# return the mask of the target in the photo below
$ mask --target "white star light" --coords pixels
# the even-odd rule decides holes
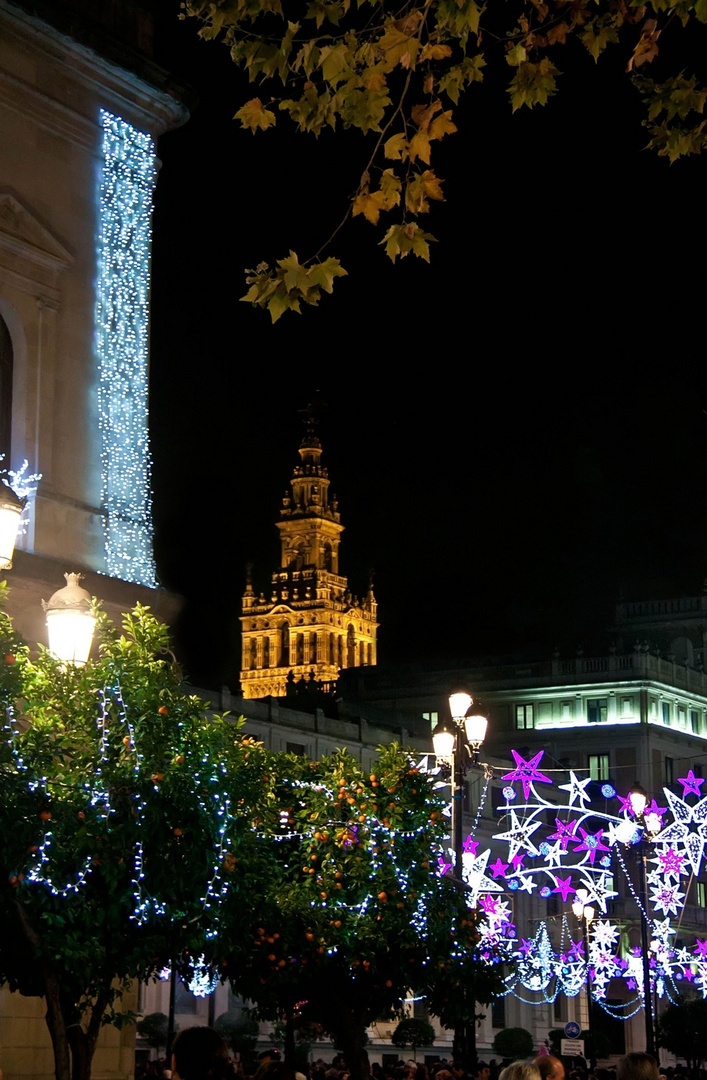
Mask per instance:
[[[463,853],[462,860],[462,878],[469,887],[467,898],[468,906],[473,907],[477,905],[479,893],[502,892],[504,887],[498,882],[485,876],[487,864],[491,853],[490,849],[486,849],[481,855],[474,856],[470,853]]]
[[[654,843],[681,846],[684,850],[695,875],[699,874],[707,836],[707,796],[691,806],[665,787],[663,790],[675,820],[656,836]]]
[[[609,888],[608,883],[610,879],[607,873],[602,872],[594,879],[584,877],[581,881],[581,886],[587,889],[588,894],[587,902],[591,904],[595,902],[603,914],[607,912],[607,900],[618,895],[616,891]]]
[[[619,935],[619,928],[605,920],[600,920],[595,925],[593,931],[593,936],[594,940],[598,946],[607,947],[613,947]]]
[[[509,860],[510,862],[522,847],[528,850],[531,855],[535,856],[539,854],[538,850],[529,838],[542,824],[541,820],[533,821],[533,814],[522,822],[518,821],[517,811],[510,809],[511,827],[507,832],[500,834],[495,834],[494,839],[507,841],[509,845]],[[540,808],[532,813],[541,813]]]
[[[666,915],[670,913],[674,915],[678,915],[678,907],[686,894],[679,892],[678,885],[672,886],[662,883],[651,886],[651,901],[656,910],[661,912]]]
[[[573,770],[570,770],[570,783],[565,785],[558,785],[560,790],[567,790],[569,793],[569,806],[573,807],[576,798],[580,799],[580,805],[582,809],[591,801],[590,796],[586,794],[585,788],[591,783],[591,777],[581,780],[578,779]]]

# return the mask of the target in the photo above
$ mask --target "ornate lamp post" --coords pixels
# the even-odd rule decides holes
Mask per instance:
[[[574,914],[580,922],[582,929],[586,963],[587,1024],[590,1046],[590,1065],[593,1071],[596,1066],[596,1057],[592,1019],[592,1005],[591,982],[589,962],[589,927],[595,916],[595,907],[585,904],[590,894],[586,888],[578,888],[575,894],[575,899],[572,904],[572,909]]]
[[[26,499],[20,498],[6,482],[1,482],[0,487],[0,569],[11,569],[15,544]]]
[[[656,1056],[653,1009],[650,976],[650,952],[646,912],[648,904],[647,889],[647,859],[650,841],[655,834],[660,831],[661,825],[659,815],[646,813],[647,795],[645,790],[637,784],[628,796],[633,815],[640,832],[640,839],[636,845],[639,879],[639,892],[643,909],[641,913],[641,937],[645,1031],[646,1035],[646,1052]]]
[[[82,575],[75,573],[65,573],[67,585],[53,594],[49,602],[42,601],[46,617],[50,651],[65,665],[84,666],[89,656],[96,620],[92,610],[91,595],[79,585]]]
[[[462,882],[463,848],[463,798],[464,778],[468,769],[478,764],[479,752],[486,736],[488,721],[484,716],[470,713],[474,699],[464,690],[449,695],[451,723],[443,721],[436,727],[432,737],[435,754],[438,764],[448,766],[451,773],[452,807],[451,829],[454,858],[454,876],[456,881]],[[463,1026],[455,1027],[453,1057],[464,1062],[469,1057],[472,1070],[476,1070],[475,1021],[475,1008],[472,1002],[472,1015],[470,1024],[466,1025],[470,1038],[466,1040]]]

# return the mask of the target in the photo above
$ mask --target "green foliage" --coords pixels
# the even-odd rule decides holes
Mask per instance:
[[[279,0],[182,0],[182,16],[197,19],[203,39],[222,41],[236,65],[269,90],[269,108],[259,96],[249,99],[235,115],[243,127],[255,133],[277,125],[277,111],[286,113],[299,131],[319,135],[323,129],[355,129],[372,140],[345,218],[361,216],[377,227],[381,213],[390,214],[382,244],[392,261],[411,252],[428,261],[431,235],[420,230],[416,217],[429,211],[429,200],[443,201],[441,183],[430,165],[438,140],[456,131],[451,109],[444,111],[443,97],[456,106],[464,92],[483,79],[488,64],[511,68],[506,87],[512,111],[544,105],[558,92],[562,47],[574,37],[597,63],[609,48],[622,49],[628,57],[627,77],[635,82],[647,106],[648,145],[670,161],[703,151],[707,140],[703,109],[707,93],[689,71],[655,82],[637,74],[660,55],[662,30],[670,24],[670,48],[679,68],[695,28],[707,21],[707,0],[649,0],[644,4],[610,0],[524,0],[515,5],[492,5],[475,0],[412,0],[401,6],[382,0],[310,0],[297,9],[298,21],[293,22]],[[334,277],[345,273],[335,259],[307,268],[292,255],[271,271],[265,263],[246,275],[251,288],[244,299],[269,310],[274,322],[287,310],[301,312],[301,303],[317,303],[321,287],[330,292]],[[328,265],[326,284],[309,276],[321,265]]]
[[[149,1046],[155,1049],[167,1048],[168,1030],[169,1023],[168,1018],[164,1013],[157,1012],[148,1014],[138,1021],[136,1026],[138,1035],[147,1042]]]
[[[170,657],[167,633],[146,608],[138,607],[125,620],[122,636],[103,620],[98,659],[81,668],[64,667],[45,649],[32,661],[4,612],[0,616],[0,647],[6,660],[0,668],[0,695],[4,709],[3,735],[0,741],[0,916],[7,931],[0,944],[0,981],[13,990],[46,996],[60,1080],[68,1075],[69,1053],[89,1063],[101,1024],[119,1022],[121,990],[134,978],[145,978],[170,961],[187,977],[197,956],[212,961],[219,932],[239,933],[244,915],[240,890],[256,892],[271,861],[253,819],[266,821],[270,780],[264,750],[238,734],[238,726],[220,717],[209,718],[202,703],[181,690],[181,673]]]
[[[259,1028],[258,1022],[248,1017],[232,1011],[218,1015],[214,1023],[214,1028],[224,1038],[231,1050],[241,1056],[241,1060],[250,1059],[253,1055],[257,1043]]]
[[[397,1026],[393,1032],[391,1038],[392,1043],[400,1048],[411,1047],[414,1051],[421,1046],[430,1046],[434,1043],[435,1035],[434,1027],[427,1021],[422,1019],[404,1018]]]
[[[502,1029],[496,1034],[493,1044],[493,1051],[503,1058],[520,1059],[530,1056],[534,1050],[534,1044],[532,1035],[527,1029],[516,1027]]]
[[[659,1015],[656,1025],[656,1044],[674,1054],[678,1060],[685,1060],[689,1067],[697,1069],[705,1058],[707,1050],[705,1044],[704,1033],[707,1026],[707,999],[697,998],[683,998],[679,1003],[669,1005],[666,1010]]]
[[[274,324],[286,310],[301,311],[300,302],[312,305],[318,304],[322,290],[332,293],[334,279],[347,274],[334,257],[308,266],[300,264],[296,253],[290,251],[288,258],[278,261],[276,269],[271,270],[267,264],[262,263],[253,271],[247,271],[246,283],[251,286],[247,294],[241,299],[268,310]]]

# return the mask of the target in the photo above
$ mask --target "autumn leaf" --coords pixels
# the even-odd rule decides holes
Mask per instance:
[[[465,57],[462,62],[448,69],[446,73],[439,81],[439,91],[447,94],[454,104],[458,103],[460,94],[470,83],[483,81],[483,72],[486,62],[482,53],[478,53],[470,57]]]
[[[417,173],[411,181],[406,185],[406,208],[413,214],[423,213],[429,210],[428,199],[439,201],[444,201],[444,196],[441,187],[441,181],[432,170],[426,170],[422,173]]]
[[[433,60],[439,60],[444,59],[452,55],[452,50],[449,45],[441,44],[431,44],[428,42],[423,48],[420,54],[420,61]]]
[[[321,49],[320,56],[320,65],[323,78],[331,85],[335,87],[341,80],[350,62],[350,52],[348,46],[342,42],[335,46],[326,46]]]
[[[511,97],[512,108],[513,112],[524,105],[531,108],[538,104],[543,105],[547,103],[548,98],[555,94],[557,89],[555,75],[560,73],[547,58],[543,58],[538,64],[527,61],[520,63],[516,73],[509,86],[508,91]]]
[[[580,39],[596,62],[601,54],[610,43],[618,43],[619,39],[618,32],[611,21],[597,22],[589,24],[580,35]]]
[[[367,187],[354,198],[353,209],[353,216],[364,215],[368,221],[375,225],[378,223],[380,211],[389,210],[400,203],[401,182],[392,169],[387,169],[382,175],[380,189],[370,194]]]
[[[400,160],[402,156],[407,156],[407,139],[405,133],[398,133],[386,141],[384,145],[384,156],[390,160]]]
[[[418,131],[410,141],[408,151],[410,162],[413,163],[419,158],[427,164],[430,164],[430,154],[431,150],[430,143],[430,139],[426,132]]]
[[[249,101],[235,114],[234,119],[239,120],[244,128],[250,129],[254,133],[259,129],[265,130],[275,125],[276,121],[276,116],[272,111],[263,108],[262,101],[258,98],[254,98]]]
[[[458,129],[451,119],[452,114],[451,110],[447,110],[433,120],[429,128],[429,136],[430,140],[435,140],[443,138],[447,134],[455,133]]]
[[[429,263],[429,243],[436,239],[430,234],[424,232],[414,223],[391,226],[380,244],[385,245],[386,254],[394,263],[398,255],[402,258],[411,252]]]
[[[418,38],[400,30],[395,25],[390,25],[379,41],[379,47],[384,51],[384,71],[391,71],[399,64],[405,68],[414,68],[417,55],[420,47],[420,43]]]
[[[310,287],[321,287],[328,293],[332,293],[334,279],[338,277],[347,276],[347,271],[344,269],[336,258],[331,257],[321,262],[315,263],[309,270]]]
[[[639,40],[627,65],[627,71],[630,72],[646,63],[651,62],[659,53],[657,42],[661,32],[657,27],[657,19],[651,18],[645,20]]]

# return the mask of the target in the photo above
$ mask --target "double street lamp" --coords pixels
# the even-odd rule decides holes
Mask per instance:
[[[486,736],[488,721],[486,717],[471,712],[473,698],[467,692],[459,691],[449,695],[449,709],[452,723],[443,721],[437,725],[432,735],[434,750],[438,765],[448,767],[451,774],[452,811],[451,822],[452,846],[454,854],[454,879],[457,884],[462,882],[463,850],[463,801],[464,779],[468,768],[478,765],[479,752]],[[464,1062],[467,1057],[472,1059],[469,1063],[474,1072],[476,1068],[476,1031],[475,1002],[470,1003],[471,1016],[468,1025],[460,1024],[455,1027],[453,1056],[455,1060]]]
[[[639,892],[643,910],[640,914],[643,981],[644,1014],[646,1038],[646,1052],[656,1056],[654,1020],[650,975],[650,954],[647,919],[648,898],[647,893],[647,860],[650,841],[661,829],[660,817],[656,814],[646,811],[648,801],[646,792],[639,784],[629,794],[628,798],[635,821],[640,830],[640,840],[635,844],[639,875]]]
[[[596,1066],[596,1055],[594,1043],[594,1035],[592,1021],[592,1007],[591,978],[589,956],[589,928],[595,916],[595,907],[586,904],[590,894],[586,888],[578,888],[575,894],[575,899],[572,903],[572,911],[581,924],[585,954],[586,972],[587,1020],[587,1031],[590,1051],[589,1055],[591,1069],[594,1070]]]
[[[479,752],[486,736],[488,721],[483,715],[470,713],[473,702],[472,696],[462,690],[449,695],[449,707],[452,724],[444,721],[437,725],[432,735],[434,751],[438,764],[448,765],[451,771],[452,803],[452,813],[451,826],[455,876],[460,881],[462,876],[463,838],[463,790],[464,778],[468,768],[478,764]]]

